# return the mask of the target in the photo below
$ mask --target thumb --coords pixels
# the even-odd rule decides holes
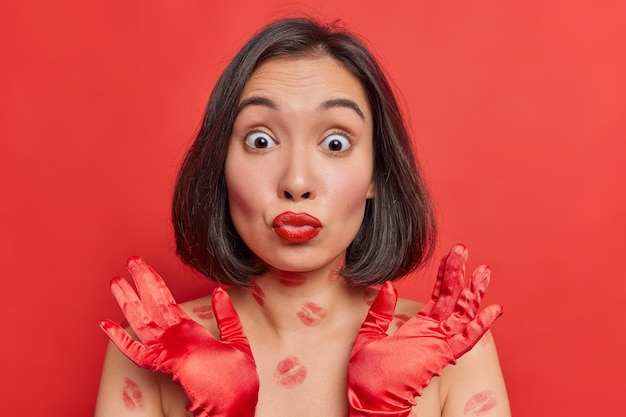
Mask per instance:
[[[388,281],[383,285],[376,298],[372,304],[357,336],[357,341],[369,343],[370,340],[384,337],[391,321],[392,321],[397,299],[397,293],[395,288],[392,283]]]
[[[246,346],[248,344],[247,339],[244,334],[242,326],[238,315],[227,293],[222,288],[218,287],[213,291],[213,308],[215,316],[220,333],[220,337],[222,341],[226,341],[234,343],[238,343],[245,342]]]

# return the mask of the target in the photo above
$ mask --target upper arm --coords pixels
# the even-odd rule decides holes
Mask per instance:
[[[94,417],[120,417],[129,416],[138,417],[142,416],[163,417],[160,392],[158,379],[155,373],[138,367],[121,353],[115,345],[109,342],[104,362]]]
[[[457,360],[456,365],[445,367],[441,376],[441,396],[443,400],[442,417],[476,416],[485,417],[510,417],[510,411],[507,393],[494,341],[491,333],[487,332],[479,342],[469,351]]]

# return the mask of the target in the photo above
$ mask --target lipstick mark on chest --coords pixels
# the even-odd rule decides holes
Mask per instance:
[[[203,320],[210,320],[214,318],[214,314],[213,310],[212,305],[210,302],[209,304],[203,305],[196,307],[193,308],[192,311],[196,316]]]
[[[495,397],[495,392],[491,390],[484,390],[473,395],[467,402],[464,409],[464,416],[469,417],[473,417],[480,416],[487,412],[495,407],[497,403]]]
[[[258,284],[254,283],[252,283],[252,295],[253,297],[260,306],[264,306],[264,299],[265,295],[263,290],[262,289]]]
[[[289,356],[278,363],[274,374],[277,384],[284,386],[288,388],[302,384],[306,378],[307,372],[305,367],[296,356]]]
[[[306,276],[302,273],[282,271],[279,274],[279,282],[283,285],[289,287],[296,287],[302,285],[306,282]]]
[[[302,305],[300,310],[296,314],[297,316],[304,325],[311,327],[319,325],[324,318],[325,318],[327,314],[326,310],[322,307],[313,302],[307,302]]]
[[[125,384],[122,390],[122,399],[127,409],[130,410],[143,409],[144,405],[144,400],[142,392],[138,385],[132,380],[128,378],[125,379]]]

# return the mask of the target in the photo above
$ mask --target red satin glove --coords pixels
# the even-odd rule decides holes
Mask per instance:
[[[434,375],[439,375],[445,366],[452,363],[475,345],[502,312],[502,305],[491,305],[477,315],[481,301],[489,283],[490,271],[485,265],[477,268],[468,284],[464,284],[465,264],[467,257],[467,248],[458,244],[442,260],[431,299],[417,315],[408,320],[391,336],[387,336],[386,332],[393,317],[397,296],[395,288],[389,281],[381,289],[357,335],[350,359],[348,374],[348,395],[350,407],[350,417],[377,416],[407,417],[415,403],[415,397],[420,395]]]
[[[224,290],[217,288],[213,294],[213,308],[221,337],[220,341],[216,340],[206,328],[192,320],[176,303],[161,277],[140,258],[131,258],[128,262],[128,268],[135,282],[139,297],[125,279],[118,277],[111,280],[111,289],[127,320],[141,342],[135,340],[118,324],[108,320],[101,322],[101,326],[121,352],[140,367],[173,375],[173,380],[182,386],[191,404],[190,409],[197,417],[220,416],[254,417],[258,397],[259,383],[255,362],[237,314]]]

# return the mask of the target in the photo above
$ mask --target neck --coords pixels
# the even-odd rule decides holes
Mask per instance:
[[[254,320],[256,331],[272,333],[279,339],[289,337],[294,334],[316,334],[343,329],[347,326],[359,328],[360,322],[353,323],[355,315],[345,313],[359,311],[364,316],[368,306],[364,300],[364,289],[350,287],[332,268],[326,271],[318,271],[306,273],[296,272],[288,272],[271,269],[255,280],[251,288],[232,288],[229,293],[245,325],[246,317]]]

